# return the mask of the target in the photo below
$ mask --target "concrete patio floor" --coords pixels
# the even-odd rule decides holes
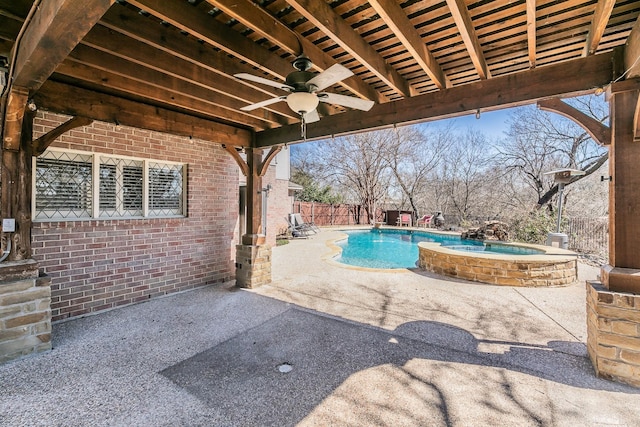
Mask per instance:
[[[336,230],[323,230],[320,234],[273,249],[273,283],[251,291],[236,289],[232,283],[204,288],[54,325],[52,351],[0,366],[0,425],[5,426],[289,426],[482,426],[486,425],[611,426],[640,426],[640,390],[597,378],[586,355],[585,278],[595,278],[599,269],[580,264],[580,282],[566,287],[541,289],[500,287],[448,279],[421,271],[383,272],[346,268],[322,258],[329,252],[326,242],[340,234]]]

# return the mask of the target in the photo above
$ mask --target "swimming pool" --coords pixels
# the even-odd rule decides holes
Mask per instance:
[[[463,240],[458,236],[424,231],[388,229],[374,229],[370,230],[345,231],[349,238],[336,243],[343,251],[335,260],[341,263],[354,266],[383,269],[404,268],[415,268],[419,255],[418,242],[434,242],[439,243],[444,247],[456,250],[489,253],[497,253],[517,255],[531,255],[544,253],[535,249],[500,245],[494,246],[475,241]]]

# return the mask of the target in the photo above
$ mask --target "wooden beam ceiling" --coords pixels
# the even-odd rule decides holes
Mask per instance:
[[[402,76],[382,58],[378,52],[368,43],[325,2],[316,0],[286,0],[292,6],[303,16],[339,45],[353,56],[370,71],[376,75],[386,84],[405,97],[413,96],[416,92]]]
[[[258,33],[272,43],[281,47],[293,56],[297,56],[303,53],[310,58],[316,71],[322,72],[337,62],[315,45],[296,33],[271,15],[265,9],[258,7],[249,0],[206,0],[211,4]],[[359,77],[354,76],[340,83],[344,88],[363,98],[385,103],[387,100]]]
[[[4,97],[6,116],[19,119],[29,97],[49,78],[44,100],[65,111],[90,114],[91,118],[113,122],[118,98],[124,107],[160,115],[150,120],[153,130],[173,128],[159,125],[160,117],[193,118],[194,124],[177,130],[186,135],[193,125],[204,136],[204,123],[209,123],[218,139],[234,126],[244,132],[255,132],[262,145],[296,141],[299,134],[299,117],[282,101],[247,113],[240,107],[288,94],[268,85],[237,79],[233,74],[248,73],[281,83],[293,69],[290,62],[302,51],[311,58],[318,73],[339,62],[357,75],[331,86],[327,91],[370,99],[378,103],[368,114],[324,103],[319,104],[320,122],[308,125],[311,138],[401,123],[426,120],[532,101],[539,97],[566,95],[557,91],[573,88],[574,81],[588,82],[589,76],[581,76],[585,62],[574,62],[581,57],[597,57],[627,43],[624,80],[640,76],[638,32],[640,4],[637,0],[494,0],[490,1],[442,0],[155,0],[88,0],[78,9],[76,0],[43,0],[35,19],[29,22],[23,43],[18,44],[12,103]],[[32,4],[40,0],[0,0],[0,56],[8,57]],[[72,96],[56,98],[50,88],[57,84],[69,94],[95,95],[109,106],[77,107]],[[528,72],[562,65],[574,68],[565,74],[542,74],[554,80],[544,85]],[[19,121],[4,124],[4,130],[19,131]],[[130,112],[130,123],[142,122],[140,113]],[[243,133],[234,144],[243,145],[252,139]],[[512,82],[535,87],[513,90]]]

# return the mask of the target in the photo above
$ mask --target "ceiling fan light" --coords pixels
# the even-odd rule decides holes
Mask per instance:
[[[294,92],[289,94],[286,98],[286,102],[289,107],[295,112],[299,114],[303,114],[315,110],[319,103],[319,99],[315,94],[306,92]]]

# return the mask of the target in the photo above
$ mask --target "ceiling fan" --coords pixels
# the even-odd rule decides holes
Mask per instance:
[[[333,104],[365,111],[370,110],[375,102],[355,97],[319,91],[353,75],[352,71],[339,64],[335,64],[321,73],[315,73],[308,71],[311,67],[312,63],[308,57],[302,54],[291,63],[296,70],[287,75],[285,82],[281,83],[247,73],[234,74],[234,77],[271,86],[289,92],[288,95],[276,97],[240,108],[244,111],[250,111],[283,101],[296,113],[300,115],[302,120],[302,138],[306,136],[306,124],[321,120],[315,107],[321,102]]]

